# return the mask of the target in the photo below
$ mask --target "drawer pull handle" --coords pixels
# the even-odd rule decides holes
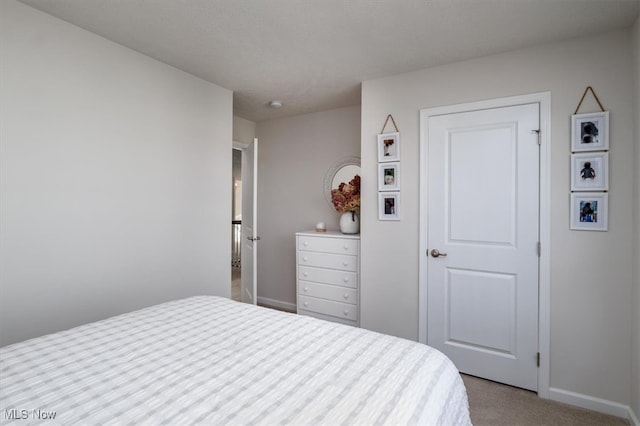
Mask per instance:
[[[347,293],[346,293],[343,295],[344,299],[348,299],[349,298],[349,294]]]
[[[308,302],[304,302],[304,306],[306,307],[310,304]]]
[[[304,292],[308,292],[308,287],[304,287],[303,290]]]
[[[308,242],[306,241],[304,241],[303,244],[304,246],[308,246]]]
[[[345,283],[349,282],[349,278],[348,277],[344,277],[343,280]]]
[[[304,262],[308,261],[308,257],[306,256],[304,256],[303,259],[303,261],[306,261]]]
[[[349,246],[345,244],[343,248],[345,249],[343,250],[348,250],[349,248]]]
[[[344,261],[343,264],[343,266],[346,266],[344,267],[348,266],[348,262],[346,261]]]
[[[305,278],[306,277],[308,276],[308,272],[304,272],[303,274]]]
[[[349,312],[348,310],[344,310],[343,313],[345,316],[348,316]]]

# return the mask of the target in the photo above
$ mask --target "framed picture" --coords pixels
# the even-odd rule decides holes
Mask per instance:
[[[571,193],[571,218],[570,229],[575,230],[607,231],[608,227],[608,193]]]
[[[571,116],[571,152],[590,151],[601,151],[609,149],[609,111],[595,113],[579,114]]]
[[[608,191],[608,159],[609,154],[606,152],[594,152],[592,153],[579,153],[571,155],[571,191]]]
[[[378,191],[395,191],[400,189],[400,162],[391,162],[387,163],[380,163],[379,165],[378,176],[379,184]]]
[[[400,220],[399,218],[400,200],[400,192],[379,192],[379,220],[385,220],[396,221]]]
[[[400,159],[399,149],[400,135],[397,131],[394,133],[387,133],[378,135],[378,162],[388,162],[399,161]]]

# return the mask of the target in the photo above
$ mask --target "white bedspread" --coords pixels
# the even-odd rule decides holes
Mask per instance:
[[[470,425],[465,388],[456,369],[443,354],[425,345],[352,327],[234,302],[223,298],[202,296],[175,301],[8,346],[0,349],[0,423],[37,423],[48,417],[47,423],[65,424],[214,424],[372,425],[377,424]]]

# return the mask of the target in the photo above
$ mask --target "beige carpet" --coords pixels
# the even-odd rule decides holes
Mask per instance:
[[[462,375],[468,393],[472,423],[476,426],[498,426],[502,425],[509,426],[524,425],[585,426],[626,426],[630,423],[625,419],[606,415],[552,401],[541,399],[533,392],[508,386],[466,375]]]

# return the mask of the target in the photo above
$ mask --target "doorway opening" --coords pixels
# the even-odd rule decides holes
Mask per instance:
[[[241,259],[242,231],[242,150],[234,148],[233,153],[232,178],[232,221],[231,225],[232,239],[231,237],[232,245],[231,249],[232,253],[231,260],[231,299],[237,301],[241,301],[242,257]]]
[[[257,299],[257,243],[260,238],[257,234],[257,168],[258,140],[254,138],[252,142],[247,144],[235,141],[233,143],[232,188],[232,242],[231,246],[232,254],[232,270],[230,295],[233,300],[256,305]]]

